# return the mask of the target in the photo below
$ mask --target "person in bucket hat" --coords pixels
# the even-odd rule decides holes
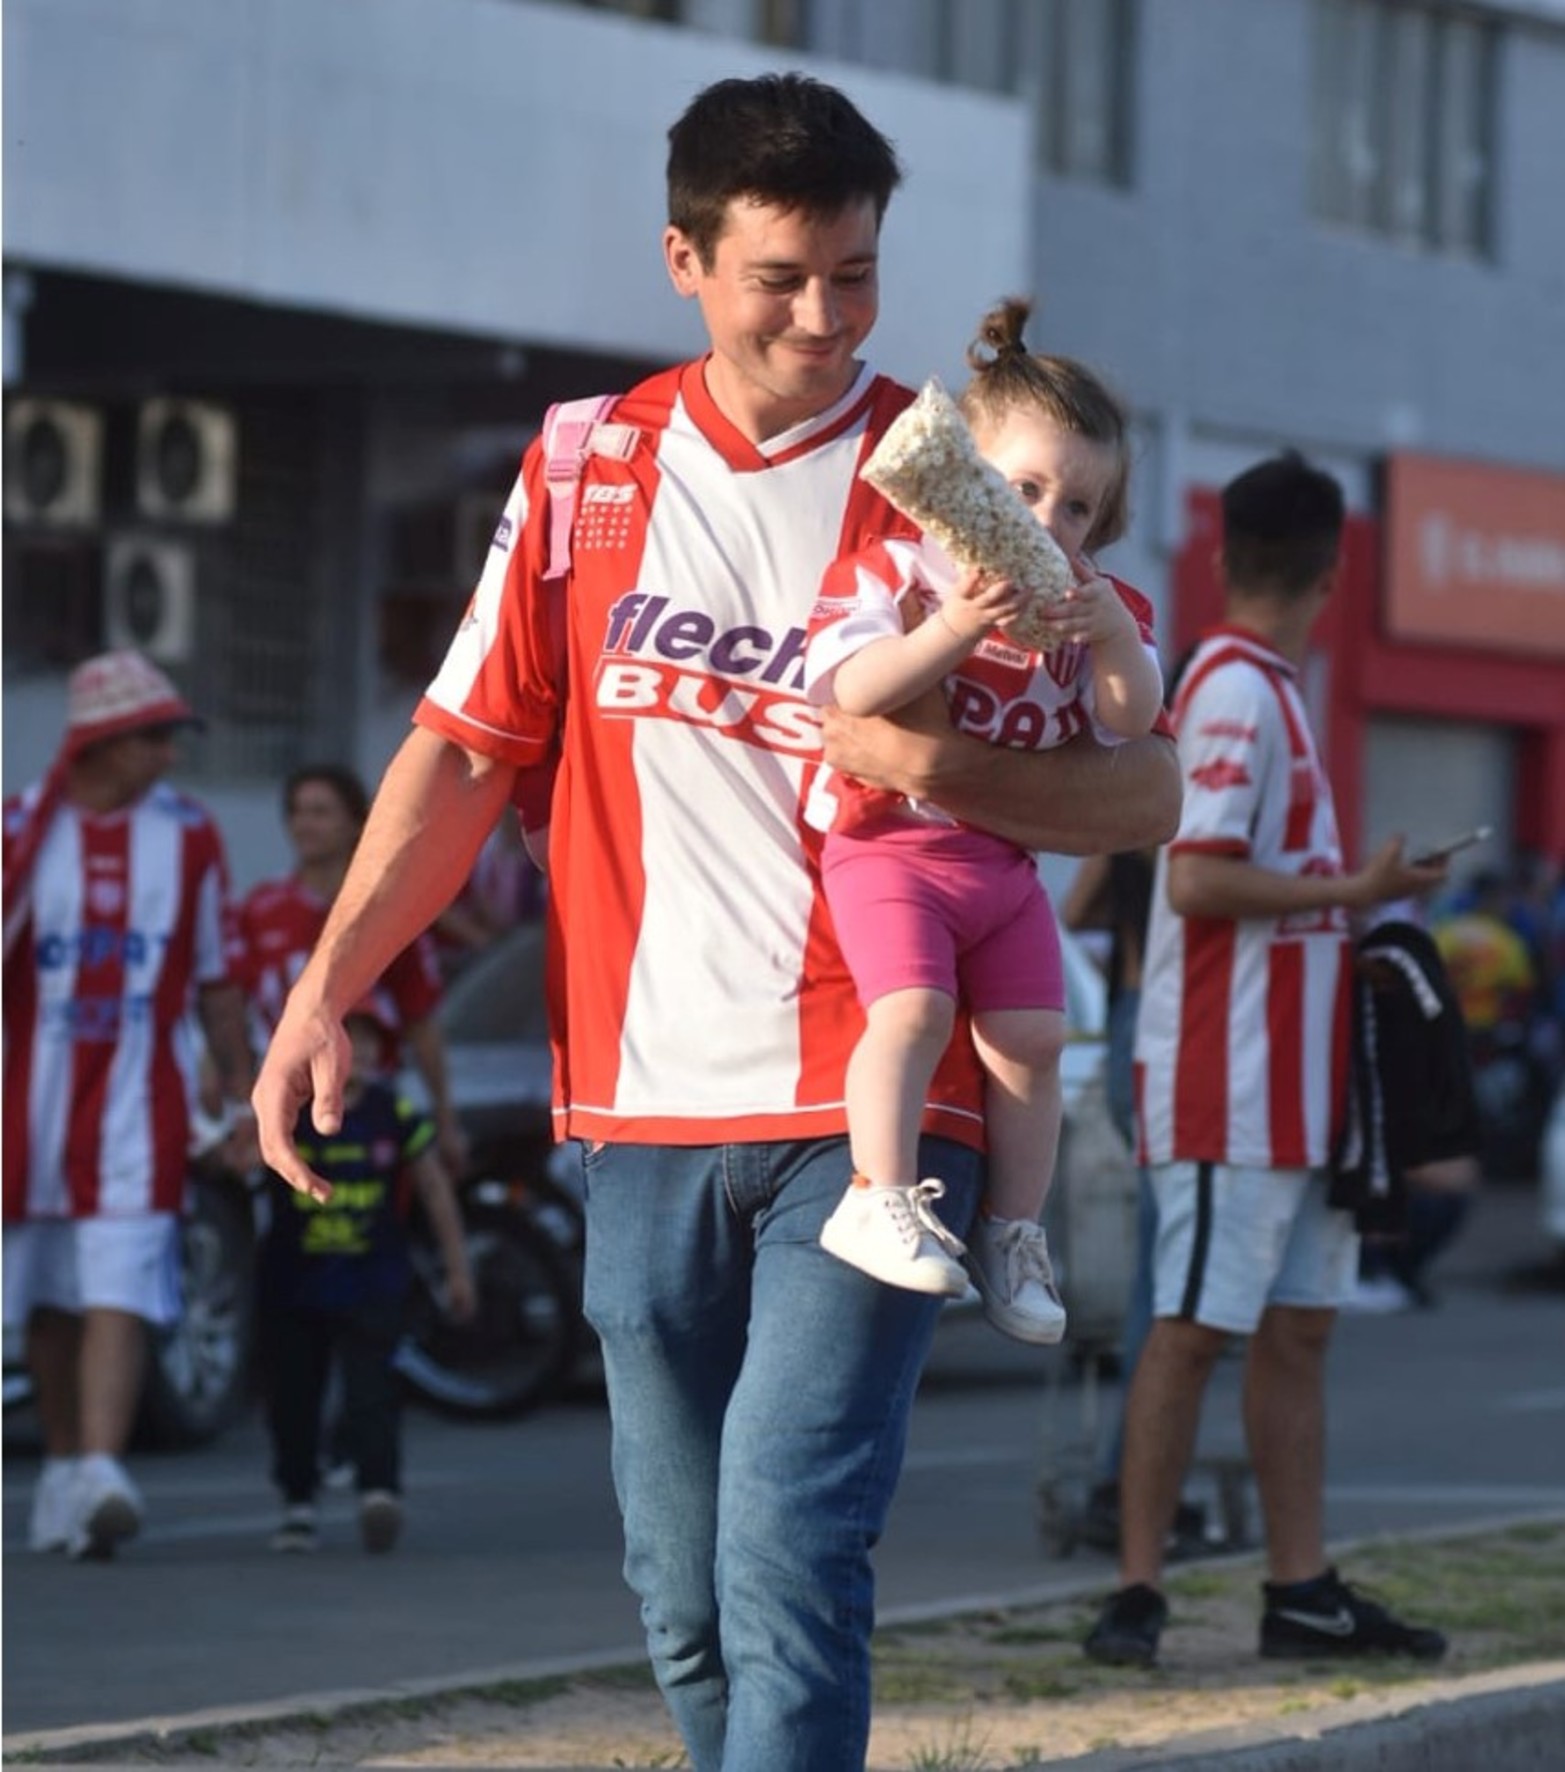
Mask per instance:
[[[219,831],[203,806],[165,783],[178,730],[201,722],[168,678],[137,651],[116,651],[89,658],[68,679],[65,732],[48,773],[4,806],[4,1290],[7,1319],[23,1324],[46,1453],[28,1528],[31,1549],[102,1558],[139,1528],[142,1501],[121,1462],[138,1403],[145,1357],[145,1325],[171,1321],[179,1309],[177,1223],[184,1187],[195,1051],[190,1022],[194,1010],[225,1093],[241,1101],[253,1071],[233,962],[226,863]]]

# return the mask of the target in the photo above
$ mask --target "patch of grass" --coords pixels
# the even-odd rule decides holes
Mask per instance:
[[[1165,1591],[1168,1599],[1192,1602],[1224,1596],[1231,1591],[1234,1581],[1234,1571],[1227,1569],[1190,1570],[1165,1582]]]
[[[634,1692],[656,1690],[656,1680],[650,1663],[635,1663],[603,1669],[583,1676],[579,1683],[590,1688],[615,1691]],[[570,1690],[573,1682],[561,1680],[562,1690]]]
[[[572,1691],[575,1681],[565,1676],[549,1676],[530,1680],[506,1680],[487,1686],[465,1690],[461,1697],[517,1708],[528,1708]],[[615,1670],[602,1670],[603,1676]],[[437,1708],[446,1701],[438,1700]]]
[[[1039,1700],[1056,1700],[1075,1697],[1087,1688],[1088,1682],[1057,1667],[1043,1669],[1033,1673],[1017,1670],[1006,1674],[1002,1681],[1002,1689],[1008,1697],[1020,1702]]]
[[[989,1738],[985,1735],[974,1735],[973,1720],[969,1714],[953,1723],[949,1740],[914,1749],[908,1760],[909,1772],[987,1772],[992,1765],[989,1755]]]
[[[1080,1640],[1073,1627],[1041,1621],[1033,1624],[1014,1623],[999,1627],[986,1633],[986,1640],[997,1646],[1022,1646],[1068,1642],[1074,1644]]]
[[[919,1657],[877,1659],[874,1678],[876,1704],[947,1704],[971,1701],[976,1695],[972,1680],[964,1677],[950,1661]]]

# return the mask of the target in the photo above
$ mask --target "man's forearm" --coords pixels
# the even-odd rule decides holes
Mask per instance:
[[[248,1096],[254,1077],[254,1059],[249,1043],[243,994],[236,984],[218,983],[200,986],[196,1000],[197,1014],[222,1096],[229,1101],[241,1101]]]
[[[930,754],[928,779],[921,795],[955,817],[1031,850],[1084,855],[1146,847],[1167,841],[1178,828],[1181,794],[1178,761],[1171,741],[1157,736],[1135,740],[1108,749],[1085,736],[1048,751],[1017,751],[953,733]]]

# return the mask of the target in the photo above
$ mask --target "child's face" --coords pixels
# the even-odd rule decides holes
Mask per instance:
[[[1005,477],[1071,560],[1080,555],[1113,487],[1117,465],[1114,448],[1065,430],[1043,414],[1012,408],[997,426],[975,432],[980,453]]]

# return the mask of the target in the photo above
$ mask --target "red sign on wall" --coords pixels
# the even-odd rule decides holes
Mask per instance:
[[[1387,633],[1395,638],[1456,644],[1476,649],[1565,658],[1565,476],[1449,459],[1402,454],[1390,457],[1387,466],[1386,561],[1384,616]]]

